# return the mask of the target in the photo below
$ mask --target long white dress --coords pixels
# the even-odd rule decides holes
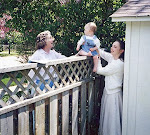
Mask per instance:
[[[122,129],[122,85],[124,68],[124,64],[120,59],[114,60],[113,56],[109,53],[100,50],[100,54],[102,58],[106,60],[108,63],[108,65],[104,67],[101,66],[101,62],[99,59],[97,73],[105,76],[105,87],[103,93],[103,95],[101,101],[100,119],[99,128],[99,135],[121,135]]]

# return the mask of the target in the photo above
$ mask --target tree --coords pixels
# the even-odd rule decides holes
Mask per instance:
[[[124,38],[124,33],[125,25],[122,23],[112,23],[109,16],[123,4],[123,0],[83,0],[78,2],[75,0],[71,0],[64,4],[60,4],[60,0],[1,0],[0,8],[1,14],[6,13],[12,16],[12,20],[10,20],[8,26],[15,29],[23,34],[24,41],[20,49],[20,53],[24,54],[28,54],[31,50],[35,50],[35,41],[36,35],[42,31],[46,30],[50,30],[54,36],[56,40],[56,49],[60,51],[64,54],[68,56],[76,53],[75,48],[77,42],[83,33],[84,25],[88,22],[93,21],[98,25],[98,29],[96,34],[101,41],[102,47],[109,48],[111,43],[118,38]]]
[[[7,27],[5,27],[7,21],[13,18],[10,17],[12,16],[6,15],[8,14],[3,13],[1,18],[0,19],[0,38],[5,38],[5,35],[8,31],[9,33],[9,28]]]

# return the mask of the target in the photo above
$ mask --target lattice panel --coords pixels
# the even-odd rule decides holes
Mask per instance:
[[[1,73],[0,74],[0,108],[28,99],[34,97],[52,90],[56,90],[77,82],[88,79],[92,77],[92,71],[93,63],[92,59],[86,59],[84,60],[76,61],[64,63],[62,63],[55,65],[47,65],[45,66],[41,64],[35,68],[30,69],[25,69],[11,72]],[[53,85],[53,86],[50,87],[49,85],[52,81]],[[41,90],[41,86],[44,86],[43,90]],[[39,81],[37,84],[37,77]],[[51,72],[49,72],[49,69],[51,69]],[[40,73],[42,70],[42,76]],[[45,80],[45,78],[49,78]],[[31,75],[32,72],[32,77]]]

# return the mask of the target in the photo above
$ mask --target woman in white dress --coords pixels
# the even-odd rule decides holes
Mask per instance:
[[[104,75],[105,77],[105,87],[103,93],[103,95],[101,101],[100,120],[99,131],[98,135],[121,135],[122,129],[122,87],[124,68],[124,56],[125,46],[124,42],[118,40],[114,42],[111,48],[111,53],[106,52],[100,49],[99,51],[102,58],[108,62],[108,63],[109,64],[104,67],[102,67],[100,59],[98,63],[97,74]]]

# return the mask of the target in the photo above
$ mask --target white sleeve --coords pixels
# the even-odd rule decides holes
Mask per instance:
[[[78,42],[77,44],[81,46],[85,41],[83,37],[83,35]]]
[[[61,54],[62,53],[59,53],[54,50],[53,50],[56,57],[58,59],[66,58],[66,56]]]
[[[118,64],[113,62],[108,64],[107,66],[103,67],[102,67],[100,59],[98,62],[97,74],[102,74],[100,75],[108,76],[113,74],[117,72],[118,72],[118,69],[119,71],[121,67],[119,66],[122,66]]]
[[[29,58],[28,62],[31,63],[32,61],[39,60],[39,56],[40,56],[38,52],[39,51],[35,51],[33,55],[29,57]],[[33,70],[31,69],[29,73],[28,74],[31,79],[34,75],[35,74]]]
[[[111,60],[113,56],[109,53],[104,51],[101,49],[99,49],[100,57],[101,57],[108,62],[110,61],[110,58]]]
[[[97,37],[96,40],[94,42],[97,48],[100,48],[100,41]]]
[[[35,53],[34,51],[34,54],[30,57],[29,58],[29,62],[32,61],[36,60],[40,60],[40,56],[37,50]]]

